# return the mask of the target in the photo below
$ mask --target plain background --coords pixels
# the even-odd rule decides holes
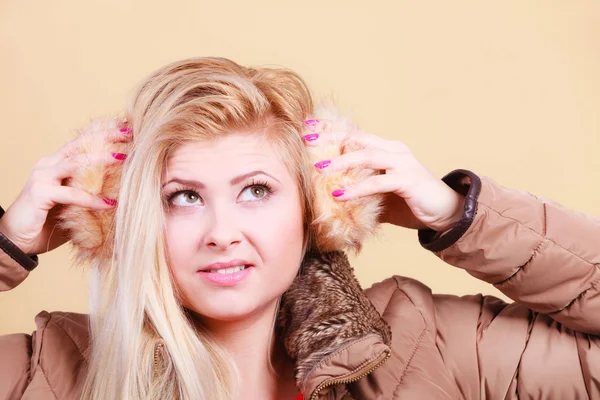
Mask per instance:
[[[599,215],[600,135],[600,1],[582,1],[386,1],[298,1],[266,0],[244,1],[155,1],[99,0],[45,1],[1,0],[0,5],[0,137],[0,204],[7,208],[23,187],[35,162],[67,142],[90,118],[119,112],[135,84],[156,68],[173,61],[194,56],[225,56],[245,65],[279,65],[294,69],[307,80],[316,97],[331,97],[367,131],[406,142],[420,159],[440,177],[454,168],[467,168],[492,178],[504,185],[556,200],[568,207]],[[364,287],[393,274],[414,277],[432,288],[434,292],[460,295],[480,292],[499,295],[494,288],[442,262],[419,246],[415,232],[386,226],[378,237],[368,242],[363,253],[352,261]],[[33,318],[41,309],[87,312],[87,273],[72,266],[68,247],[41,256],[41,265],[16,289],[0,294],[0,333],[33,331]]]

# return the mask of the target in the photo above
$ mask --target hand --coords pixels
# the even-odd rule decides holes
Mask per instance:
[[[305,136],[305,143],[310,146],[317,146],[333,142],[338,143],[343,142],[359,149],[328,160],[322,160],[314,165],[322,173],[340,172],[352,168],[368,168],[382,172],[350,187],[340,188],[331,194],[340,201],[381,193],[385,195],[384,208],[379,221],[414,229],[428,228],[437,231],[446,231],[456,224],[462,216],[464,204],[464,197],[447,186],[444,182],[437,178],[422,164],[418,161],[405,144],[398,141],[390,141],[360,130],[353,130],[349,132],[319,132],[319,122],[311,120],[312,133]]]
[[[73,187],[62,186],[77,169],[90,165],[121,163],[125,156],[119,153],[101,152],[83,153],[82,148],[83,141],[99,136],[110,142],[125,142],[131,140],[131,131],[124,127],[100,131],[86,132],[68,143],[55,153],[41,159],[36,164],[22,191],[0,220],[0,231],[26,254],[39,254],[56,248],[69,240],[68,233],[59,228],[57,217],[62,205],[71,204],[97,210],[107,209],[115,206],[116,202],[111,199],[104,199]]]

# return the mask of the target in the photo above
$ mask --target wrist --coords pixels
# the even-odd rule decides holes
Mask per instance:
[[[3,233],[7,227],[5,224],[6,220],[3,221],[4,210],[0,206],[0,251],[22,266],[22,267],[28,271],[33,270],[38,264],[38,259],[37,255],[28,255],[16,244],[7,236]]]
[[[442,180],[456,195],[455,200],[458,200],[457,204],[456,213],[461,212],[456,222],[457,215],[449,212],[447,223],[436,226],[438,230],[428,229],[419,230],[419,240],[422,246],[427,249],[434,252],[441,252],[456,243],[468,230],[475,219],[477,212],[477,204],[479,195],[481,191],[481,181],[479,177],[471,171],[465,170],[455,170],[445,176]],[[439,231],[445,227],[445,231]]]
[[[444,233],[454,227],[463,217],[465,204],[465,196],[446,186],[448,190],[448,204],[446,216],[436,223],[429,226],[429,228],[440,233]]]
[[[17,238],[17,236],[10,228],[11,225],[9,216],[5,212],[0,206],[0,234],[9,240],[16,246],[23,250],[25,252],[27,251],[26,247]]]

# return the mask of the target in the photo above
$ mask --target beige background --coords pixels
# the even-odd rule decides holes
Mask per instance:
[[[405,141],[428,167],[440,176],[458,166],[491,176],[504,185],[527,190],[558,201],[569,207],[600,215],[600,157],[600,3],[596,1],[410,1],[181,1],[71,0],[44,1],[2,0],[0,7],[0,136],[1,203],[6,209],[19,192],[36,160],[60,147],[91,117],[119,111],[133,85],[157,67],[175,60],[200,55],[226,56],[246,65],[271,64],[288,66],[303,75],[317,96],[334,96],[342,110],[354,116],[362,128],[387,137]],[[437,292],[460,294],[481,292],[497,295],[495,289],[443,263],[419,247],[415,232],[387,226],[354,262],[360,279],[365,286],[393,274],[403,274],[420,280]],[[71,267],[68,247],[41,256],[41,265],[20,287],[0,295],[0,333],[32,331],[34,315],[42,309],[86,312],[87,274]]]

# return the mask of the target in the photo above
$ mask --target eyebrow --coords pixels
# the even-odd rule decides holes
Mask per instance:
[[[236,185],[245,180],[258,175],[265,175],[271,178],[280,183],[282,183],[272,175],[264,171],[260,170],[256,170],[238,176],[233,178],[230,182],[231,185]],[[185,179],[174,177],[161,186],[163,188],[169,184],[174,182],[189,186],[195,187],[203,190],[206,186],[202,182],[195,180]]]

